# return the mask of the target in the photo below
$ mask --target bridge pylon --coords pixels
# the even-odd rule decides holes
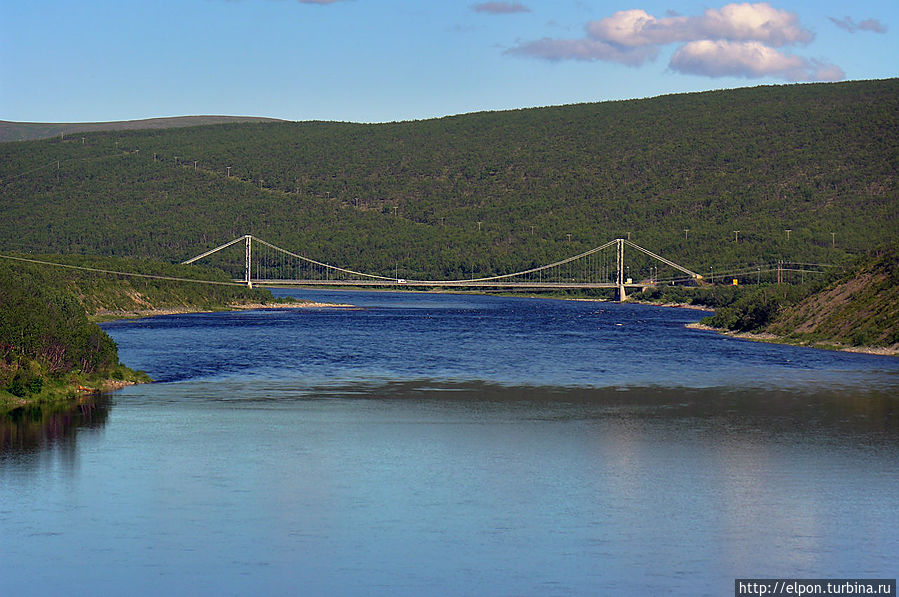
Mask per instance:
[[[627,300],[625,285],[625,279],[624,250],[625,240],[620,238],[616,240],[617,264],[617,282],[618,298],[619,302],[623,302]]]
[[[209,256],[233,245],[241,241],[245,241],[245,252],[244,277],[243,282],[247,284],[248,288],[252,289],[253,285],[251,276],[252,266],[252,242],[253,236],[249,234],[237,238],[229,242],[182,262],[183,265],[190,264]]]
[[[252,264],[252,235],[247,234],[244,238],[246,239],[245,254],[245,281],[249,289],[253,288],[251,276]]]

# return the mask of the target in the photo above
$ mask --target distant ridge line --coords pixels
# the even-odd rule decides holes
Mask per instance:
[[[241,116],[200,115],[196,116],[162,117],[134,120],[86,123],[44,123],[0,121],[0,142],[36,140],[55,137],[61,134],[66,135],[80,133],[125,130],[144,130],[177,128],[195,126],[242,123],[287,122],[281,119],[263,117]]]

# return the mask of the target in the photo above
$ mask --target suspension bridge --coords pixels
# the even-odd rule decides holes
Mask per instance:
[[[362,272],[321,262],[277,246],[248,234],[181,262],[190,265],[204,260],[231,271],[235,281],[245,283],[248,287],[265,286],[414,287],[484,289],[616,289],[619,300],[626,300],[628,289],[642,289],[662,283],[683,283],[702,280],[702,275],[623,238],[619,238],[559,261],[506,274],[483,276],[472,275],[463,279],[420,279],[400,276],[398,266],[393,276]],[[214,259],[225,251],[243,244],[243,262],[237,265],[233,256],[230,263]],[[630,275],[632,265],[624,259],[626,247],[638,258],[633,265],[634,275]],[[665,268],[661,276],[659,271],[660,266]],[[639,272],[639,279],[633,278]]]
[[[143,278],[176,282],[221,285],[269,286],[402,287],[499,290],[558,289],[615,289],[619,300],[626,300],[628,289],[645,289],[662,285],[680,285],[695,286],[720,281],[737,284],[739,278],[742,283],[803,283],[807,275],[820,275],[837,265],[783,261],[728,267],[714,270],[710,267],[708,276],[704,276],[625,239],[618,238],[565,259],[511,273],[485,276],[472,274],[464,278],[446,279],[415,278],[403,271],[407,277],[401,277],[398,263],[393,276],[362,272],[317,261],[282,248],[251,235],[245,235],[180,263],[189,264],[202,262],[231,274],[231,281],[209,280],[193,277],[176,277],[154,273],[93,267],[13,255],[0,254],[0,259],[64,268],[105,275]]]

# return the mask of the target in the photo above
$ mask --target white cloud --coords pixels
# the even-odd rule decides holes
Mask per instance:
[[[773,76],[790,80],[837,80],[845,76],[838,67],[782,52],[775,49],[784,46],[808,44],[814,39],[813,33],[801,26],[797,14],[763,3],[731,3],[717,9],[711,8],[696,16],[683,16],[669,12],[665,17],[656,17],[641,9],[623,10],[586,25],[586,37],[577,39],[544,39],[520,44],[507,52],[550,60],[602,60],[637,66],[656,57],[660,46],[676,43],[685,44],[675,52],[669,65],[672,70],[708,76],[735,76],[754,77]]]
[[[706,39],[716,39],[736,41],[762,41],[775,46],[810,42],[813,38],[813,33],[799,26],[797,14],[774,8],[766,3],[750,4],[728,4],[720,9],[707,9],[703,15],[694,17],[676,16],[657,18],[640,9],[621,11],[587,25],[588,34],[595,39],[628,46],[696,41]]]
[[[751,4],[743,3],[726,5],[719,10],[709,9],[697,23],[697,31],[704,39],[721,39],[735,41],[760,41],[776,47],[785,45],[806,44],[812,41],[814,36],[811,32],[801,27],[797,15],[788,11],[776,9],[765,3]]]
[[[591,38],[628,47],[669,43],[673,41],[679,41],[682,36],[678,31],[687,22],[687,17],[669,17],[658,19],[641,9],[633,9],[617,12],[610,17],[587,23],[587,33]]]
[[[738,76],[753,78],[768,76],[795,81],[833,81],[843,79],[845,75],[839,67],[832,65],[781,52],[757,41],[739,42],[720,40],[715,41],[704,40],[687,43],[676,51],[672,57],[669,66],[672,70],[688,74],[702,75],[711,77]]]
[[[877,19],[867,19],[857,23],[850,17],[847,16],[842,19],[838,19],[833,17],[828,17],[836,26],[852,33],[859,31],[869,31],[883,34],[887,32],[887,27]]]

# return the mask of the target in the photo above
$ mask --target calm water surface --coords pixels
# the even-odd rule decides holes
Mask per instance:
[[[64,413],[24,413],[0,422],[0,585],[8,594],[335,595],[732,595],[734,577],[895,577],[899,548],[899,359],[751,343],[684,328],[702,313],[634,305],[452,295],[292,291],[297,296],[356,304],[359,310],[303,309],[163,317],[106,324],[126,364],[145,370],[160,383],[130,388]]]

